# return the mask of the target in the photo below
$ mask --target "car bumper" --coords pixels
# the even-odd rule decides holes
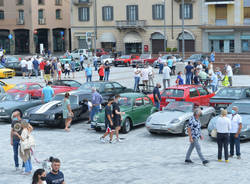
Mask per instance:
[[[177,134],[181,134],[183,131],[183,125],[175,125],[177,126],[169,125],[171,126],[167,125],[168,126],[164,125],[149,125],[151,126],[146,126],[146,127],[149,132],[160,133],[166,133]]]
[[[97,128],[95,129],[105,130],[106,128],[104,123],[92,122],[91,121],[91,126]]]
[[[0,119],[10,119],[10,115],[0,115]]]
[[[55,120],[35,120],[25,119],[26,121],[33,125],[42,125],[42,124],[50,126],[55,126],[59,125],[59,122]]]

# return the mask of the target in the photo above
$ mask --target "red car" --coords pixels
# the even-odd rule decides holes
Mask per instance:
[[[181,101],[192,102],[197,105],[205,106],[209,106],[209,99],[215,95],[215,93],[211,93],[204,87],[200,85],[177,85],[179,86],[174,86],[167,88],[166,89],[164,92],[161,92],[161,102],[160,107],[162,111],[163,106],[164,107],[171,101]],[[153,97],[153,93],[148,96],[150,97],[152,101],[154,101]]]
[[[28,83],[22,83],[18,84],[13,88],[7,91],[7,93],[19,93],[30,94],[32,97],[37,96],[38,96],[37,94],[38,90],[41,90],[42,88],[42,86],[38,83],[26,82]]]
[[[141,58],[140,57],[136,55],[122,55],[122,56],[114,60],[114,66],[122,65],[129,66],[132,64],[132,60],[137,59]]]
[[[142,55],[138,58],[140,59],[133,59],[132,62],[132,67],[136,67],[137,64],[139,67],[143,67],[146,63],[150,65],[154,65],[152,64],[159,58],[153,58],[151,54],[140,54]]]
[[[110,54],[104,50],[105,49],[99,48],[97,49],[96,50],[96,56],[99,57],[103,55],[105,55]]]

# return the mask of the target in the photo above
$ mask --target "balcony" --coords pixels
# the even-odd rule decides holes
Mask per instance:
[[[91,6],[92,4],[92,0],[73,0],[74,5],[79,6]]]
[[[196,2],[196,0],[184,0],[185,3],[191,3]],[[181,0],[174,0],[178,3],[181,3],[183,1]]]
[[[19,25],[24,25],[25,21],[24,23],[24,19],[17,18],[19,19],[16,20],[16,24]]]
[[[46,23],[46,19],[44,18],[39,18],[38,20],[38,24],[41,25],[45,25]]]
[[[122,20],[120,21],[116,21],[116,27],[119,29],[144,29],[144,28],[146,25],[146,20],[140,20],[130,21],[126,20]]]
[[[205,0],[205,4],[208,5],[225,4],[234,4],[234,0]]]

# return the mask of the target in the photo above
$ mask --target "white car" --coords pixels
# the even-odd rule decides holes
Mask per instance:
[[[109,64],[112,64],[114,60],[114,58],[110,55],[102,55],[100,58],[101,64],[105,64],[106,62],[107,60]]]
[[[71,55],[74,59],[79,60],[80,58],[80,54],[82,54],[83,55],[85,59],[87,59],[92,56],[92,52],[91,52],[87,49],[76,49],[72,51],[71,54]]]

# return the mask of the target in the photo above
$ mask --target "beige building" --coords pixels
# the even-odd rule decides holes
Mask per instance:
[[[122,51],[124,53],[141,53],[149,51],[150,52],[157,53],[164,50],[164,38],[166,38],[166,48],[177,48],[180,52],[182,46],[181,42],[182,36],[182,26],[181,0],[165,0],[165,9],[164,6],[164,0],[72,0],[71,9],[71,31],[72,49],[77,48],[88,48],[88,37],[86,33],[91,33],[91,43],[90,47],[94,49],[95,28],[97,33],[96,35],[97,39],[96,41],[97,48],[103,48],[110,50]],[[202,4],[200,0],[185,0],[184,10],[185,26],[185,32],[184,36],[185,40],[185,51],[202,51],[202,32],[200,28],[201,24],[201,6]]]
[[[61,52],[70,47],[70,0],[0,0],[0,47],[4,48],[8,52],[19,54],[28,53],[40,53],[40,44],[42,44],[46,50],[48,49],[52,52]]]

